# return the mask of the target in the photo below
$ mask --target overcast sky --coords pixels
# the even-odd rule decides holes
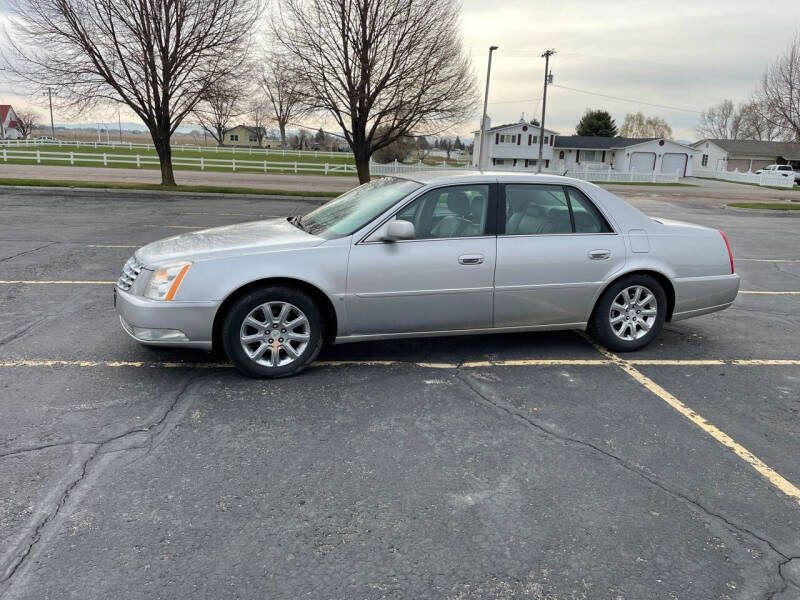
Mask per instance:
[[[746,100],[767,64],[784,49],[800,26],[800,1],[780,2],[776,10],[754,0],[464,0],[463,24],[465,44],[472,55],[482,90],[485,83],[486,61],[489,45],[498,45],[493,61],[488,112],[494,124],[517,121],[524,110],[525,117],[540,116],[544,60],[540,56],[544,49],[554,47],[558,53],[551,61],[555,86],[549,87],[546,124],[563,134],[571,134],[585,108],[606,108],[620,125],[626,113],[638,111],[664,118],[672,126],[676,139],[693,140],[698,114],[585,94],[557,87],[561,86],[650,103],[698,111],[727,97],[737,102]],[[533,98],[526,102],[508,102]]]
[[[555,48],[558,53],[550,62],[556,85],[549,88],[547,125],[563,134],[571,134],[585,108],[605,108],[621,124],[627,112],[641,111],[664,118],[671,125],[677,140],[693,140],[698,111],[728,97],[737,102],[746,100],[764,68],[785,48],[800,27],[800,0],[790,0],[771,7],[752,0],[463,0],[463,29],[465,49],[472,55],[482,99],[488,48],[493,43],[501,48],[494,53],[489,111],[493,124],[517,121],[524,111],[525,117],[540,117],[544,61],[540,56],[545,48]],[[0,71],[0,101],[24,106],[25,98],[16,94]],[[473,121],[455,131],[466,135],[478,126],[479,111]],[[565,87],[634,100],[629,102],[569,90]],[[93,115],[85,119],[59,119],[55,121],[93,121],[113,117]],[[650,107],[642,103],[658,104],[675,108]]]

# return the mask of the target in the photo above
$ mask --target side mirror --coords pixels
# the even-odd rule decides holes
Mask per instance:
[[[403,220],[394,220],[389,223],[383,238],[384,241],[392,241],[414,239],[415,235],[415,231],[414,226],[411,222]]]

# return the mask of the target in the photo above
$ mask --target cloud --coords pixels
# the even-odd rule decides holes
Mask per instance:
[[[780,54],[795,33],[800,15],[800,1],[781,4],[781,19],[765,19],[763,7],[749,0],[670,0],[492,0],[464,0],[463,27],[465,45],[471,51],[482,89],[485,82],[486,49],[492,44],[500,46],[493,59],[490,101],[489,113],[494,123],[518,120],[523,110],[527,118],[542,110],[537,101],[515,104],[504,103],[509,100],[541,97],[544,62],[540,57],[542,50],[553,46],[559,53],[550,61],[556,84],[619,97],[699,111],[728,97],[737,102],[746,101],[766,65]],[[554,87],[548,91],[548,124],[562,133],[571,133],[585,108],[605,108],[621,123],[627,112],[641,111],[666,118],[679,138],[694,139],[695,114],[583,94]]]

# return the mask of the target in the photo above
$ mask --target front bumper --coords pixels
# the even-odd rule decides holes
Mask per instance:
[[[211,350],[213,324],[220,302],[202,302],[156,301],[133,295],[114,286],[115,306],[123,329],[131,338],[144,345],[191,348]]]

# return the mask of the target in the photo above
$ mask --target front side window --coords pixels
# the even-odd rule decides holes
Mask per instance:
[[[709,158],[707,154],[703,154],[702,157],[701,166],[706,167],[708,163],[708,158]]]
[[[612,230],[597,209],[588,198],[576,189],[559,186],[521,184],[505,186],[506,223],[505,233],[509,235],[562,234],[577,233],[608,233]]]
[[[410,221],[415,227],[415,239],[433,239],[467,237],[486,235],[489,212],[489,185],[468,185],[437,188],[424,194],[397,213],[396,219]]]
[[[239,137],[238,134],[231,134],[230,137],[230,141],[239,141]]]
[[[364,226],[412,192],[423,186],[418,182],[392,177],[384,177],[375,179],[350,191],[327,203],[292,223],[311,234],[330,239],[350,235]]]

